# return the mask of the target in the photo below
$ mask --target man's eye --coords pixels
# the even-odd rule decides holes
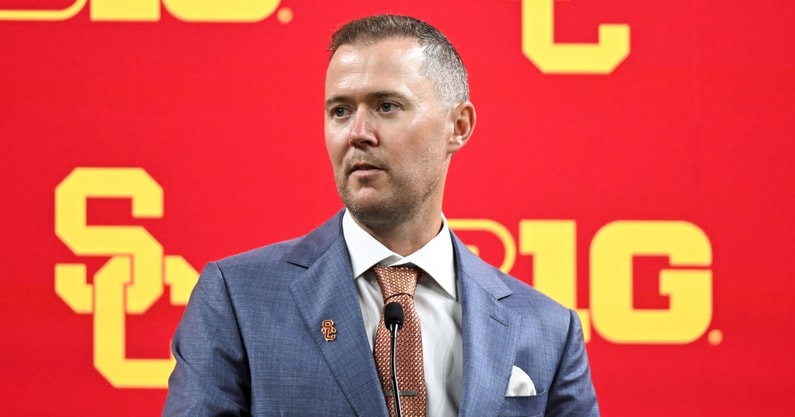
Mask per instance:
[[[397,107],[394,103],[390,103],[386,102],[380,104],[380,109],[378,109],[382,112],[389,112],[393,111],[398,108]]]
[[[346,109],[345,109],[341,107],[337,107],[332,110],[332,115],[339,118],[343,117],[347,114]]]

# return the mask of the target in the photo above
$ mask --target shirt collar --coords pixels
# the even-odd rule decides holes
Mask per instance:
[[[446,219],[442,214],[443,225],[439,233],[424,246],[417,251],[405,257],[398,255],[378,241],[354,221],[350,213],[346,209],[342,220],[343,235],[349,252],[354,278],[360,277],[374,265],[379,263],[385,266],[392,266],[406,264],[413,264],[420,268],[435,281],[452,297],[457,299],[455,287],[455,272],[452,240]]]

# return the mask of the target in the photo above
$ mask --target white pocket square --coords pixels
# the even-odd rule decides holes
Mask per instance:
[[[529,375],[520,368],[514,365],[512,368],[507,390],[506,389],[505,397],[524,397],[537,395],[535,386]]]

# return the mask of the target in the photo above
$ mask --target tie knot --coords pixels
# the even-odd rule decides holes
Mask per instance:
[[[373,268],[374,273],[381,288],[382,294],[385,302],[392,297],[399,294],[406,294],[413,297],[417,284],[420,272],[418,268],[409,266],[401,266],[387,267],[376,264]]]

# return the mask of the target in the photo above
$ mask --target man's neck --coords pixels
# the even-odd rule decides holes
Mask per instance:
[[[438,234],[442,226],[441,210],[437,210],[434,215],[417,216],[397,224],[383,224],[372,226],[362,222],[354,216],[352,216],[355,222],[377,240],[389,249],[399,255],[406,256],[410,255],[423,247]]]

